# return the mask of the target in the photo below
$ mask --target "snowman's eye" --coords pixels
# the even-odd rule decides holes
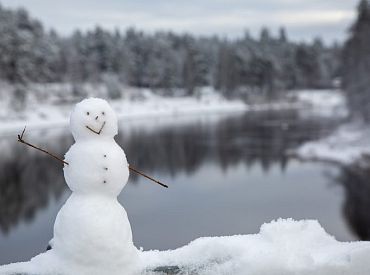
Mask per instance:
[[[87,112],[85,113],[88,115],[91,113]]]
[[[102,115],[105,115],[105,112],[103,110]]]

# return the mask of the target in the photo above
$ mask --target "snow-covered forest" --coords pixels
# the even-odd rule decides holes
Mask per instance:
[[[52,30],[45,30],[42,23],[28,14],[25,9],[11,10],[0,6],[0,78],[4,81],[17,84],[61,82],[77,85],[85,82],[106,83],[112,87],[110,97],[114,98],[120,96],[113,87],[119,83],[131,86],[158,89],[171,96],[177,88],[183,89],[186,94],[192,95],[197,87],[210,86],[228,96],[250,92],[263,92],[264,97],[275,98],[282,91],[301,88],[327,88],[333,86],[333,81],[340,75],[340,47],[336,44],[327,46],[318,38],[309,43],[299,43],[290,41],[285,29],[281,28],[279,34],[273,34],[266,28],[261,29],[260,37],[252,37],[246,29],[244,37],[232,40],[216,36],[200,37],[189,34],[177,34],[170,32],[158,32],[149,34],[133,28],[122,31],[117,30],[113,32],[98,27],[86,32],[76,30],[72,35],[65,37]],[[78,93],[77,87],[73,92]]]

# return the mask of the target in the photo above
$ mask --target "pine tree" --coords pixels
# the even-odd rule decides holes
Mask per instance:
[[[282,26],[279,30],[279,41],[283,43],[287,42],[288,41],[285,28],[283,27]]]

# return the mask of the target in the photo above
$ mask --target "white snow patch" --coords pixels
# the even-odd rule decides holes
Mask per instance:
[[[142,253],[142,257],[147,264],[147,269],[163,265],[177,265],[188,272],[184,274],[226,274],[243,275],[310,274],[318,274],[333,275],[343,274],[352,275],[357,274],[361,275],[370,274],[370,266],[367,260],[367,255],[370,251],[370,242],[354,242],[350,243],[338,242],[324,231],[317,221],[309,220],[295,221],[291,219],[280,219],[261,226],[260,234],[248,235],[239,235],[227,237],[212,237],[200,238],[181,248],[171,251],[148,251]]]
[[[302,117],[314,116],[321,117],[331,117],[344,118],[349,115],[345,97],[341,90],[332,90],[305,90],[293,91],[289,93],[288,98],[295,100],[300,104],[299,110],[302,110],[299,112]]]
[[[361,158],[364,155],[370,155],[370,127],[361,122],[351,122],[353,123],[346,124],[340,127],[330,136],[320,140],[306,143],[299,147],[295,152],[302,160],[323,160],[337,162],[343,164],[350,164]]]
[[[124,98],[116,100],[110,100],[111,105],[117,114],[118,118],[128,120],[142,118],[149,118],[156,117],[203,114],[218,113],[228,113],[243,112],[247,110],[247,105],[240,100],[227,100],[215,93],[208,92],[204,97],[197,98],[191,97],[178,97],[172,98],[159,96],[154,94],[149,90],[143,90],[140,94],[145,97],[139,100],[132,98]],[[6,117],[2,117],[0,121],[0,134],[3,135],[9,133],[20,132],[26,124],[29,129],[40,129],[52,127],[64,127],[68,125],[68,119],[72,105],[71,103],[54,105],[50,103],[41,103],[31,103],[22,113]]]
[[[275,101],[255,104],[247,104],[241,100],[227,100],[211,87],[201,87],[195,96],[166,97],[157,95],[151,89],[128,87],[124,87],[123,99],[108,100],[116,112],[119,119],[130,120],[141,118],[163,117],[220,113],[232,113],[250,111],[261,111],[298,110],[301,117],[314,116],[323,117],[344,117],[348,115],[343,94],[338,90],[313,90],[291,91],[286,98],[279,101]],[[70,96],[71,84],[53,84],[31,85],[28,102],[23,110],[16,112],[11,109],[8,98],[12,87],[1,85],[0,94],[4,94],[4,99],[0,101],[0,135],[20,132],[26,124],[29,129],[41,129],[53,127],[67,127],[70,110],[76,99]],[[87,95],[104,97],[105,93],[103,88],[98,85],[85,84],[83,87]],[[182,94],[180,90],[173,94]]]

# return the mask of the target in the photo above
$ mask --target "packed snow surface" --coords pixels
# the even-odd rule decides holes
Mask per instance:
[[[198,239],[183,247],[172,251],[153,251],[143,252],[141,256],[146,264],[146,268],[164,265],[178,265],[187,274],[202,274],[265,275],[315,274],[336,275],[342,274],[351,275],[360,275],[370,274],[370,265],[367,260],[370,249],[370,243],[364,242],[340,243],[331,236],[327,234],[317,221],[309,220],[295,221],[291,219],[280,219],[261,226],[260,233],[252,235],[239,235],[227,237],[207,237]]]
[[[294,275],[366,275],[370,274],[370,265],[368,259],[370,252],[370,242],[339,242],[324,231],[317,221],[309,220],[295,221],[291,219],[280,219],[263,225],[258,234],[229,236],[225,237],[206,237],[197,239],[189,244],[176,250],[160,251],[140,251],[141,269],[137,274],[159,274],[152,271],[159,266],[178,266],[182,274],[217,275]],[[50,271],[56,263],[52,256],[49,252],[41,255],[48,255],[49,261],[45,261],[41,266],[37,256],[28,263],[18,263],[0,268],[0,274],[10,274],[15,271],[30,274],[84,274],[79,272],[78,266],[66,266],[53,273],[42,272],[48,267]],[[121,270],[121,274],[128,274]]]
[[[302,160],[322,160],[346,165],[351,164],[365,155],[370,155],[370,131],[369,127],[361,122],[351,122],[353,123],[346,124],[340,127],[330,136],[317,141],[308,142],[299,147],[295,152]]]

